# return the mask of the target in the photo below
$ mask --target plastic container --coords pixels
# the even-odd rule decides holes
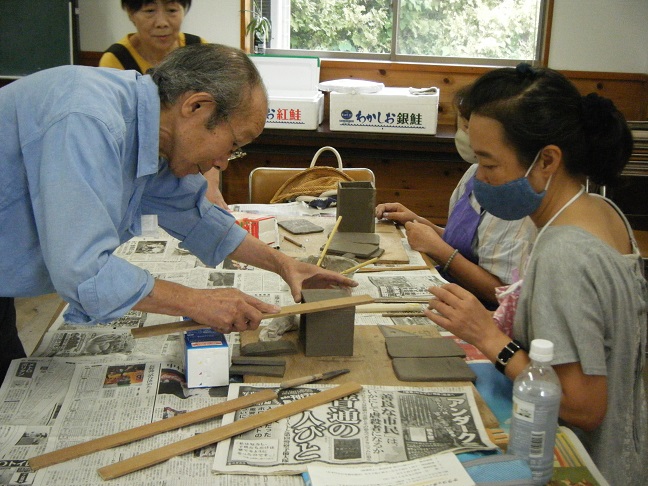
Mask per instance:
[[[558,377],[550,364],[553,357],[553,343],[547,340],[537,339],[532,341],[529,355],[531,362],[515,380],[513,390],[513,409],[508,452],[528,461],[533,477],[534,484],[544,485],[549,482],[553,474],[554,449],[561,395],[561,385]]]

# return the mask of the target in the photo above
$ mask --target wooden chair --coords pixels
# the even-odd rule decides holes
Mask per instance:
[[[268,204],[277,191],[285,181],[294,175],[306,169],[304,168],[264,167],[257,167],[250,172],[249,179],[249,203],[260,204]],[[369,181],[375,183],[375,177],[373,171],[367,168],[342,168],[343,172],[350,176],[354,181]],[[316,154],[311,165],[312,166],[321,152],[326,149],[331,149],[336,153],[340,167],[342,164],[339,155],[335,150],[329,147],[322,147]]]

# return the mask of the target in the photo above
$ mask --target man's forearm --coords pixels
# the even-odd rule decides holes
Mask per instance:
[[[270,247],[256,238],[247,234],[243,242],[228,256],[233,259],[260,268],[274,272],[283,276],[282,270],[291,258],[277,250]]]

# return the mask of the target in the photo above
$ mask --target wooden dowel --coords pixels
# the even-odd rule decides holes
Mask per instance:
[[[305,248],[305,246],[300,242],[289,237],[285,235],[282,237],[287,241],[301,248]]]
[[[397,271],[409,271],[426,270],[430,270],[430,268],[426,266],[417,266],[411,265],[413,266],[395,266],[391,267],[385,266],[381,266],[369,268],[363,268],[357,271],[362,273],[371,272]]]
[[[317,266],[321,266],[321,264],[325,256],[329,246],[332,241],[335,234],[342,219],[342,216],[339,216],[324,246],[321,254],[316,264]]]
[[[304,314],[350,307],[373,302],[374,299],[368,295],[360,295],[358,296],[351,296],[314,302],[291,305],[282,307],[281,311],[274,314],[267,314],[263,315],[262,319],[269,319],[299,314]],[[155,336],[209,327],[191,320],[187,320],[158,325],[130,329],[134,338],[139,338]]]
[[[361,268],[371,264],[379,260],[379,256],[371,259],[364,262],[360,263],[341,272],[340,273],[344,275],[351,273]]]
[[[90,454],[99,451],[126,444],[165,432],[201,422],[260,403],[276,399],[277,395],[272,389],[268,389],[248,395],[158,421],[78,444],[34,457],[28,460],[31,469],[36,470]]]
[[[346,396],[359,392],[363,388],[359,384],[351,382],[309,396],[242,419],[215,429],[130,458],[98,469],[99,475],[105,480],[113,479],[158,464],[185,453],[207,446],[304,411]]]

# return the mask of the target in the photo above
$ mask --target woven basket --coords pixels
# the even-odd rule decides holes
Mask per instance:
[[[353,179],[342,171],[343,167],[341,157],[337,150],[330,146],[326,146],[319,149],[314,156],[309,167],[289,178],[277,191],[269,203],[275,203],[286,202],[294,199],[299,196],[318,196],[327,191],[336,190],[340,181],[352,181]],[[336,156],[338,163],[338,168],[328,167],[314,167],[321,153],[328,150],[333,152]]]

